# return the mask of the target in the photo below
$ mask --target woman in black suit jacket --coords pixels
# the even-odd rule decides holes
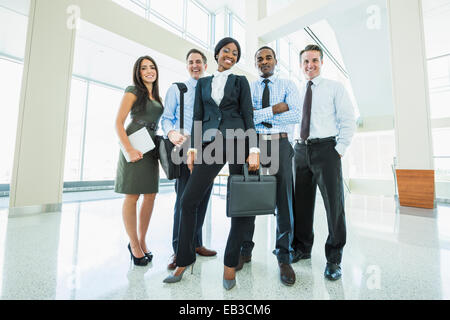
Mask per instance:
[[[256,134],[254,130],[253,109],[249,84],[245,76],[239,76],[231,74],[231,68],[239,61],[241,53],[239,42],[231,38],[224,38],[217,45],[215,49],[215,58],[218,64],[218,69],[213,76],[202,78],[197,83],[194,107],[194,123],[191,136],[191,148],[188,152],[187,164],[191,172],[191,176],[181,199],[182,214],[179,228],[179,243],[177,255],[177,270],[163,281],[169,283],[179,282],[188,265],[193,265],[196,259],[194,237],[196,209],[204,194],[228,160],[230,174],[242,174],[243,161],[238,160],[243,157],[238,153],[239,146],[245,146],[245,159],[248,155],[249,170],[259,170],[259,150],[256,146]],[[252,228],[253,218],[232,218],[230,231],[224,257],[224,287],[228,290],[235,286],[235,268],[238,264],[243,234]],[[217,139],[222,139],[223,156],[219,156],[220,161],[210,162],[205,163],[204,159],[197,157],[197,152],[201,147],[203,151],[213,142],[217,142]],[[255,134],[255,139],[239,139],[234,136],[227,135],[227,129],[233,131],[238,129]],[[198,133],[196,123],[202,123],[202,131]],[[211,130],[216,134],[210,135],[204,133]],[[226,150],[231,144],[235,150]],[[214,154],[215,160],[218,156]]]

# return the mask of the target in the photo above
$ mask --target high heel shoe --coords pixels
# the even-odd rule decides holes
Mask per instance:
[[[152,252],[145,253],[144,251],[144,254],[147,258],[149,263],[152,261],[153,257],[153,256]]]
[[[236,281],[235,279],[229,280],[223,279],[223,285],[226,290],[230,290],[236,285]]]
[[[130,243],[129,245],[128,243],[128,249],[130,253],[131,257],[131,261],[132,259],[134,263],[134,265],[139,266],[145,266],[147,265],[149,261],[146,255],[140,258],[135,257],[132,252]]]
[[[193,274],[193,270],[194,264],[193,262],[191,265],[185,267],[185,268],[180,274],[176,276],[172,274],[168,276],[168,277],[163,280],[164,283],[175,283],[181,281],[182,278],[184,273],[187,269],[189,267],[191,267],[191,274]]]
[[[223,286],[226,290],[230,290],[236,285],[236,281],[235,276],[234,274],[234,279],[229,280],[225,279],[225,269],[224,272]]]

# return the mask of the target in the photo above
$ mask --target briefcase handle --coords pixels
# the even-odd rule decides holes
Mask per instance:
[[[244,181],[248,181],[249,179],[249,167],[248,163],[245,163],[243,166]],[[261,181],[261,165],[258,170],[258,181]]]

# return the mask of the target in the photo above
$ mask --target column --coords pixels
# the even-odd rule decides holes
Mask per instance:
[[[409,206],[428,207],[434,202],[434,177],[429,95],[423,22],[421,0],[389,0],[388,5],[393,83],[396,146],[398,166],[397,177],[398,181],[400,204]]]
[[[75,31],[73,20],[77,11],[71,8],[68,0],[32,0],[30,6],[30,12],[18,122],[15,154],[10,197],[10,213],[36,213],[44,211],[58,211],[61,205],[63,185],[67,122],[75,36]]]

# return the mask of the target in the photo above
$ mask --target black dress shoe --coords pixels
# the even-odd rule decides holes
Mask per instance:
[[[299,260],[306,259],[304,260],[312,258],[310,253],[303,253],[303,252],[299,250],[295,250],[292,256],[292,263],[295,263],[299,261]]]
[[[342,271],[340,265],[338,264],[331,263],[327,263],[324,274],[326,278],[332,281],[334,281],[340,279],[342,275]]]
[[[295,282],[296,280],[295,273],[291,265],[289,264],[283,263],[279,263],[280,273],[280,279],[282,283],[288,286],[291,286],[296,283]]]

